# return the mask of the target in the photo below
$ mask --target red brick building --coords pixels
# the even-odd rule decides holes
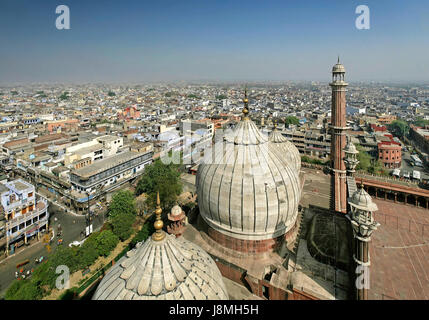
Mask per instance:
[[[386,141],[378,143],[378,159],[383,163],[386,168],[392,169],[401,167],[402,157],[402,149],[400,143],[393,141]]]

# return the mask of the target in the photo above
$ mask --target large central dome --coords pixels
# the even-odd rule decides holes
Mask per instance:
[[[272,239],[283,235],[295,225],[301,192],[298,173],[296,169],[297,165],[288,163],[285,155],[275,148],[270,148],[267,137],[259,131],[253,121],[246,117],[237,126],[236,130],[231,134],[226,136],[223,142],[217,143],[211,151],[206,151],[205,159],[199,166],[196,179],[198,200],[201,215],[210,227],[223,234],[237,239],[248,240],[259,240]]]

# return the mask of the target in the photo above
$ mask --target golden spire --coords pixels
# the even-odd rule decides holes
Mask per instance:
[[[277,127],[277,121],[275,118],[273,121],[274,131],[276,131]]]
[[[161,218],[162,208],[161,210],[160,203],[159,192],[157,192],[157,204],[155,212],[156,216],[156,220],[154,224],[155,230],[156,230],[152,235],[152,239],[155,241],[160,241],[164,239],[165,235],[165,234],[162,229],[163,227],[163,222]]]
[[[247,89],[247,87],[245,87],[245,96],[243,100],[244,106],[243,111],[242,111],[244,115],[244,118],[245,120],[248,119],[248,115],[249,111],[248,106]]]

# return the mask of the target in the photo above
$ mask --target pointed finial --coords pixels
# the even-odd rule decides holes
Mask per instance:
[[[277,128],[277,121],[275,118],[273,121],[274,130],[278,129]]]
[[[338,54],[338,62],[336,63],[340,64],[340,56]]]
[[[155,241],[159,241],[165,238],[165,234],[162,230],[163,226],[163,222],[161,218],[162,209],[161,209],[160,205],[159,190],[157,193],[157,200],[156,204],[157,204],[155,212],[156,216],[156,220],[154,224],[154,227],[156,231],[152,234],[152,239]]]
[[[247,89],[247,85],[245,88],[245,95],[243,100],[244,106],[243,111],[242,111],[244,115],[244,119],[248,119],[247,115],[248,115],[249,112],[248,107]]]

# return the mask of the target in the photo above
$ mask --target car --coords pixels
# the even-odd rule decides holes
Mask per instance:
[[[74,241],[70,243],[69,246],[70,247],[76,246],[80,246],[81,244],[82,243],[78,241]]]
[[[408,171],[404,171],[403,176],[405,178],[410,179],[410,173]]]

